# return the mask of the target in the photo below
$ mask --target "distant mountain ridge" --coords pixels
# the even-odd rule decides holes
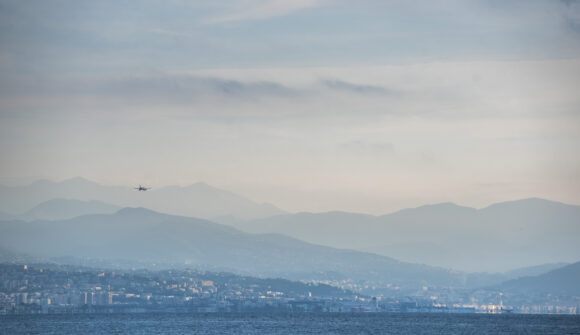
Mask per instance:
[[[204,183],[200,182],[184,187],[178,186],[170,186],[152,189],[145,192],[137,192],[132,187],[110,186],[103,186],[79,177],[57,182],[41,180],[28,185],[14,187],[0,186],[0,211],[11,214],[22,213],[44,202],[59,198],[74,199],[84,201],[99,201],[121,207],[146,207],[162,212],[208,219],[221,216],[231,216],[241,219],[252,219],[284,214],[285,212],[270,204],[265,203],[259,204],[241,196],[228,191],[219,189]]]
[[[580,261],[576,263],[561,267],[545,273],[535,276],[529,276],[507,281],[498,286],[502,291],[513,294],[546,294],[566,296],[580,296]]]
[[[0,220],[24,219],[28,221],[37,219],[50,220],[68,219],[75,216],[102,213],[112,213],[120,207],[141,207],[182,216],[203,218],[229,225],[250,233],[271,233],[285,235],[314,244],[374,253],[414,263],[420,263],[472,272],[504,272],[512,269],[550,263],[571,263],[580,259],[580,253],[575,237],[580,236],[580,207],[537,198],[533,198],[494,204],[482,209],[477,209],[446,203],[411,208],[380,216],[336,211],[324,213],[305,213],[287,214],[270,204],[258,204],[233,193],[215,188],[204,183],[196,183],[187,187],[173,186],[157,188],[144,192],[138,192],[129,187],[102,186],[81,178],[73,178],[62,182],[38,181],[23,187],[0,187],[0,210],[5,212],[36,205],[23,216],[0,212]],[[93,199],[106,199],[107,203],[96,203]],[[65,196],[68,200],[57,200]]]
[[[84,201],[73,199],[54,199],[43,202],[26,212],[22,214],[14,216],[12,218],[26,221],[43,220],[58,220],[74,218],[74,217],[91,214],[109,214],[114,213],[120,209],[120,207],[94,200],[88,201]]]
[[[289,214],[243,222],[231,222],[239,229],[254,233],[276,233],[291,236],[312,243],[335,247],[369,251],[407,261],[435,265],[474,272],[482,271],[501,272],[520,267],[545,263],[576,262],[580,257],[577,239],[580,234],[580,207],[536,198],[494,204],[480,210],[448,203],[422,206],[380,216],[338,212]]]
[[[388,257],[357,251],[331,248],[307,243],[288,237],[274,234],[256,235],[245,233],[231,227],[200,219],[168,215],[141,208],[125,208],[114,214],[89,215],[61,221],[37,221],[25,223],[21,221],[0,222],[0,246],[12,253],[25,253],[32,256],[55,257],[70,256],[114,260],[118,259],[178,264],[184,266],[210,270],[215,268],[232,270],[238,273],[306,280],[321,276],[327,279],[329,275],[358,280],[371,280],[398,285],[410,290],[416,290],[426,285],[432,286],[449,285],[462,286],[466,284],[466,275],[444,269],[402,262]]]
[[[523,277],[537,276],[563,267],[570,265],[569,263],[549,263],[547,264],[543,264],[534,266],[515,269],[508,271],[504,273],[507,277],[509,277],[513,279],[517,279]]]

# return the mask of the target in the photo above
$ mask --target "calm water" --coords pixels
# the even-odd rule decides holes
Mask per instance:
[[[299,314],[277,315],[251,314],[209,314],[205,315],[177,314],[91,314],[87,315],[44,315],[0,316],[0,330],[2,334],[97,334],[101,333],[114,334],[221,334],[225,333],[244,334],[402,334],[408,333],[418,334],[580,334],[580,316],[520,315],[436,314]]]

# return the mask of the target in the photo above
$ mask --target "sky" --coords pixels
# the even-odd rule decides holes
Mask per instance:
[[[80,176],[105,185],[187,185],[200,181],[244,195],[258,202],[270,202],[289,212],[338,210],[382,214],[407,207],[448,201],[477,208],[501,201],[538,197],[580,205],[580,1],[570,0],[419,0],[415,1],[381,0],[337,0],[111,1],[56,0],[46,1],[0,1],[0,184],[24,185],[38,179],[60,180]]]

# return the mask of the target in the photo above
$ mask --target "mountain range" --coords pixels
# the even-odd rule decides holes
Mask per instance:
[[[86,201],[71,199],[53,199],[41,203],[29,210],[23,213],[15,215],[7,214],[3,213],[0,217],[0,220],[21,220],[25,221],[44,220],[58,220],[74,218],[75,217],[90,214],[108,214],[113,213],[121,209],[120,207],[94,200]]]
[[[0,246],[5,250],[57,257],[76,255],[87,257],[99,257],[112,250],[120,251],[106,257],[126,258],[133,261],[138,260],[137,253],[164,265],[172,259],[180,263],[192,262],[201,266],[253,271],[263,274],[284,274],[291,277],[297,273],[334,273],[338,277],[358,271],[365,276],[371,268],[358,268],[324,257],[316,264],[292,267],[290,272],[271,264],[276,262],[298,264],[288,254],[304,259],[312,258],[305,252],[298,252],[301,247],[315,254],[319,250],[346,252],[357,263],[364,254],[365,262],[370,259],[406,264],[428,264],[430,269],[452,269],[472,273],[494,273],[493,277],[506,279],[541,273],[580,259],[580,252],[576,238],[580,233],[580,207],[536,198],[494,204],[481,210],[447,203],[412,208],[381,216],[342,212],[288,214],[271,205],[255,203],[241,196],[200,183],[185,187],[167,187],[140,192],[127,187],[102,186],[79,177],[60,182],[39,181],[23,187],[0,187],[0,210],[14,212],[21,209],[20,214],[0,213],[0,220],[12,220],[2,226],[11,228]],[[192,223],[185,229],[183,224],[177,225],[175,236],[156,226],[160,234],[154,235],[133,216],[122,213],[138,213],[145,223],[158,217],[172,223],[166,226],[172,230],[177,222]],[[142,208],[117,211],[127,203],[150,204],[149,208],[164,208],[173,215],[162,214]],[[258,254],[268,254],[269,260],[263,260],[270,268],[259,267],[234,253],[261,259]],[[489,283],[488,277],[481,275],[463,277],[462,281]],[[153,243],[147,248],[136,241],[134,236],[141,236],[142,241],[155,241],[162,238],[162,243]],[[112,241],[120,233],[113,228],[116,223],[124,232],[123,239]],[[281,258],[278,245],[291,246]],[[52,235],[53,241],[47,245],[42,239]],[[228,225],[220,225],[204,220],[209,218]],[[222,240],[208,237],[226,234]],[[123,240],[131,247],[121,248]],[[221,233],[206,231],[207,226]],[[69,241],[84,241],[79,246]],[[26,225],[18,220],[33,221]],[[83,236],[83,231],[94,238]],[[511,270],[524,267],[520,272]],[[167,246],[156,250],[160,244]],[[85,226],[85,219],[92,223]],[[32,243],[31,249],[23,248]],[[78,235],[69,236],[70,231]],[[101,231],[108,233],[101,237]],[[8,250],[7,245],[15,247]]]
[[[7,186],[0,186],[0,212],[4,212],[4,218],[10,215],[18,217],[23,213],[44,202],[56,199],[72,199],[86,201],[99,201],[120,207],[144,207],[161,212],[208,219],[231,216],[241,219],[253,219],[282,214],[286,213],[269,203],[257,203],[237,194],[211,186],[202,182],[183,187],[179,186],[170,186],[152,189],[145,192],[138,192],[131,187],[113,186],[104,186],[79,177],[57,182],[40,180],[28,185],[11,187]],[[41,219],[50,219],[50,217],[37,217]]]
[[[450,203],[422,206],[380,216],[340,212],[288,214],[254,220],[233,222],[238,229],[253,233],[273,233],[282,234],[312,243],[334,247],[356,249],[385,255],[409,262],[422,263],[467,271],[503,272],[519,267],[548,263],[573,262],[580,259],[580,247],[577,240],[580,235],[580,206],[569,205],[542,199],[534,198],[500,203],[481,209],[460,206]]]
[[[580,297],[580,261],[572,264],[555,269],[551,271],[534,276],[527,276],[509,280],[495,287],[508,294],[519,295],[534,294],[534,295],[573,296]]]
[[[114,214],[103,214],[82,216],[67,220],[26,222],[20,221],[0,221],[0,245],[10,252],[27,254],[32,256],[55,257],[72,256],[115,261],[119,260],[140,262],[144,260],[153,263],[164,263],[176,266],[213,270],[226,270],[238,273],[306,280],[322,278],[340,280],[345,279],[374,281],[415,290],[425,285],[434,286],[464,286],[469,284],[465,274],[434,267],[403,262],[387,257],[353,250],[339,249],[315,245],[277,234],[249,234],[227,226],[200,219],[168,215],[141,208],[125,208]]]

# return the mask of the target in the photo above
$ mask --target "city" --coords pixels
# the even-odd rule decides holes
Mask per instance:
[[[48,264],[30,266],[22,264],[0,264],[0,314],[114,313],[171,312],[209,313],[226,312],[272,312],[276,313],[313,312],[398,312],[443,313],[516,313],[579,314],[580,297],[505,296],[495,291],[482,289],[467,291],[448,289],[435,291],[427,287],[411,296],[383,296],[375,297],[355,293],[362,288],[352,281],[348,285],[350,290],[319,282],[315,283],[295,282],[283,279],[265,279],[235,275],[230,273],[219,273],[184,270],[149,271],[145,270],[117,271],[104,271],[83,267]]]

